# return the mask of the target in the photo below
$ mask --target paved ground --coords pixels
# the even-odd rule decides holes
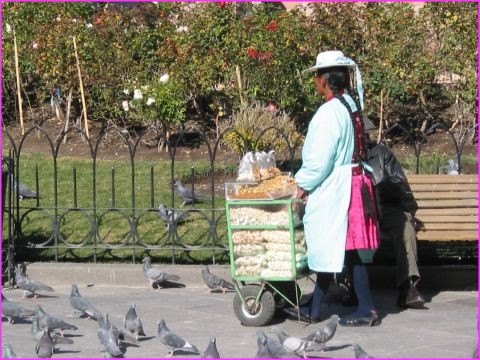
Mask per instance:
[[[89,358],[102,357],[99,342],[96,335],[97,322],[87,319],[70,319],[66,316],[72,312],[69,302],[70,284],[76,282],[82,295],[86,297],[98,308],[109,313],[111,322],[121,328],[123,316],[131,303],[137,304],[137,310],[142,320],[147,337],[136,346],[128,346],[125,356],[129,358],[153,358],[166,357],[168,349],[157,339],[157,320],[164,319],[172,331],[186,338],[203,352],[207,346],[210,337],[216,337],[220,355],[224,358],[253,358],[257,349],[255,333],[259,328],[241,326],[233,311],[232,304],[235,292],[207,294],[196,267],[169,267],[172,273],[176,268],[183,276],[185,286],[154,290],[149,288],[138,266],[130,266],[125,273],[117,271],[115,276],[105,275],[107,267],[93,268],[66,266],[53,278],[48,268],[33,264],[28,270],[29,277],[45,282],[55,288],[55,293],[46,293],[37,299],[20,301],[24,306],[32,308],[36,303],[41,304],[45,311],[78,326],[79,330],[66,332],[74,341],[73,345],[59,345],[53,358]],[[383,318],[381,326],[369,328],[352,328],[338,327],[337,332],[329,344],[331,350],[327,352],[311,352],[309,357],[348,358],[354,357],[351,348],[347,344],[358,343],[375,358],[469,358],[477,346],[478,291],[439,291],[432,289],[424,290],[428,300],[427,309],[399,311],[394,305],[396,294],[393,289],[374,289],[374,297]],[[24,358],[35,357],[35,344],[30,335],[30,322],[26,321],[7,326],[5,320],[2,324],[2,341],[10,343],[18,356]],[[275,326],[294,336],[302,337],[314,331],[317,325],[308,325],[278,316],[273,323],[261,328],[273,337],[269,330]],[[336,302],[338,295],[333,287],[329,297],[329,304],[324,304],[326,314],[332,313],[347,314],[352,310],[343,307]],[[21,291],[4,289],[4,295],[12,300],[21,296]],[[228,270],[223,267],[212,267],[212,271],[228,275]],[[195,270],[193,276],[184,275]],[[86,272],[75,271],[81,268]],[[122,283],[128,280],[130,285]]]

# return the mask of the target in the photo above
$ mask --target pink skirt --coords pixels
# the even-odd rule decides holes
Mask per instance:
[[[350,204],[348,214],[348,225],[346,245],[346,250],[363,249],[377,249],[380,244],[380,237],[377,213],[374,189],[372,180],[366,174],[352,175],[352,188]]]

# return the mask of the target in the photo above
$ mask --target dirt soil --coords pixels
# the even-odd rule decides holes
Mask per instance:
[[[53,143],[64,125],[53,117],[42,123],[42,132],[28,130],[34,127],[34,122],[26,122],[25,127],[28,134],[22,146],[22,152],[52,154],[49,137]],[[122,160],[129,159],[128,148],[120,136],[113,134],[101,142],[97,158],[103,160]],[[451,138],[445,132],[437,132],[429,137],[427,143],[423,145],[421,154],[434,154],[455,157],[455,148]],[[197,139],[190,139],[190,142],[185,143],[178,147],[175,159],[185,161],[209,160],[208,149],[206,144]],[[80,136],[70,133],[67,142],[60,146],[59,155],[77,158],[91,158],[91,151],[87,143]],[[170,159],[169,153],[164,150],[160,152],[156,145],[149,145],[142,143],[136,148],[135,159],[140,160],[149,160]],[[2,134],[3,154],[7,154],[12,143],[6,133],[10,134],[17,148],[22,138],[20,127],[16,125],[4,127]],[[216,154],[216,161],[235,163],[239,161],[239,156],[225,147],[221,147]],[[414,154],[413,146],[400,141],[397,145],[393,143],[392,148],[398,156]],[[98,125],[93,124],[89,131],[93,146],[96,144],[101,130]],[[463,155],[478,155],[478,149],[477,144],[466,144],[463,150]],[[469,173],[477,173],[477,169],[468,169]],[[215,143],[212,139],[211,146]],[[148,135],[144,139],[149,140]],[[373,138],[377,137],[373,133]]]

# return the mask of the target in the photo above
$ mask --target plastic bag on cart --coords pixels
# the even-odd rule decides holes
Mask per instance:
[[[237,181],[244,181],[253,182],[255,181],[255,177],[254,170],[255,170],[257,166],[255,154],[252,152],[247,152],[242,158],[240,161],[238,174]]]

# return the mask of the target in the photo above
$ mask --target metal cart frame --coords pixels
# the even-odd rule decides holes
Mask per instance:
[[[301,200],[297,199],[269,200],[226,200],[226,214],[227,220],[231,270],[232,278],[236,288],[236,293],[233,303],[234,312],[242,324],[248,326],[264,326],[271,322],[276,310],[288,305],[293,306],[297,311],[299,321],[300,319],[299,304],[308,280],[315,281],[309,276],[313,273],[308,270],[308,266],[303,269],[297,269],[296,258],[296,238],[295,233],[302,225],[301,219],[297,218],[293,208],[301,204]],[[235,253],[235,245],[233,241],[233,233],[239,230],[288,230],[290,235],[291,271],[292,276],[288,277],[276,276],[269,277],[255,276],[236,276]],[[231,209],[235,207],[262,207],[277,206],[283,211],[288,210],[288,223],[284,225],[263,225],[259,224],[243,225],[233,225],[231,217]],[[304,279],[301,289],[298,283],[300,279]]]

